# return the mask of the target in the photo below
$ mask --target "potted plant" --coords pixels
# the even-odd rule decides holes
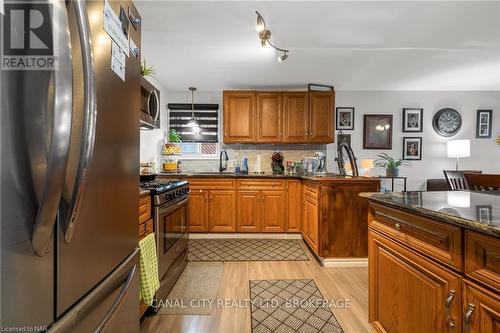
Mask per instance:
[[[411,164],[410,162],[402,159],[395,159],[385,153],[381,153],[383,154],[377,154],[378,158],[375,162],[375,166],[380,167],[382,167],[386,169],[386,176],[389,177],[398,177],[399,175],[399,167],[404,166],[410,166]]]
[[[166,136],[166,140],[162,154],[165,155],[181,155],[182,151],[181,146],[181,137],[179,133],[174,129],[170,129],[167,135]]]
[[[146,60],[143,60],[140,66],[141,76],[146,77],[150,76],[153,77],[155,72],[153,67],[146,64]]]

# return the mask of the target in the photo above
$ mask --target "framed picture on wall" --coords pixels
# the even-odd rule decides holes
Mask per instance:
[[[403,117],[402,132],[423,132],[423,108],[403,108]]]
[[[337,120],[336,125],[336,129],[339,130],[354,130],[354,107],[337,107],[336,110],[336,118]]]
[[[492,132],[492,110],[477,110],[476,134],[476,138],[491,138]]]
[[[376,114],[372,115],[364,115],[363,132],[363,149],[392,149],[392,138],[393,116],[391,115]]]
[[[403,140],[403,159],[406,160],[421,160],[422,158],[422,138],[420,137],[404,137]]]

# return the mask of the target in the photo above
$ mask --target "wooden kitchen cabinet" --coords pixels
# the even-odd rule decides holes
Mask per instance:
[[[409,333],[434,332],[460,332],[462,324],[461,318],[461,303],[462,295],[460,275],[400,245],[396,242],[370,229],[369,236],[369,290],[370,294],[369,303],[369,321],[375,332],[405,332]]]
[[[496,333],[500,332],[500,292],[493,292],[476,284],[464,279],[463,286],[464,300],[462,312],[463,314],[464,322],[463,333]]]
[[[317,198],[306,194],[303,199],[304,201],[303,205],[304,209],[303,218],[303,234],[304,238],[313,250],[317,253],[319,248],[318,243],[319,238],[318,233],[318,225],[319,221],[318,218],[319,208]]]
[[[280,190],[276,191],[265,190],[261,192],[261,214],[262,228],[261,228],[263,232],[283,232],[285,229],[285,203],[286,195],[285,191]]]
[[[223,91],[224,123],[224,143],[234,143],[255,142],[256,138],[255,132],[256,122],[256,94],[253,92],[231,91]]]
[[[208,201],[209,191],[199,189],[197,190],[192,190],[189,196],[188,205],[188,228],[190,232],[208,232],[210,229],[208,215],[208,208],[209,206]]]
[[[283,103],[283,142],[288,143],[307,143],[309,140],[309,96],[308,92],[284,92],[282,97]]]
[[[273,92],[266,93],[257,93],[256,96],[257,101],[256,132],[257,135],[256,142],[263,143],[274,143],[282,141],[282,116],[281,97],[281,93]]]
[[[257,191],[239,190],[237,193],[237,231],[242,232],[281,232],[285,231],[285,221],[286,213],[285,209],[286,201],[286,193],[282,190],[267,190]]]
[[[334,92],[309,92],[309,103],[310,119],[309,123],[310,127],[310,131],[309,142],[316,143],[329,143],[334,142],[334,122],[335,124],[334,99],[335,95]]]
[[[286,202],[287,206],[287,223],[286,232],[300,232],[302,228],[302,186],[300,181],[296,180],[287,180],[286,186],[287,194],[287,198]]]
[[[237,191],[237,231],[242,232],[256,232],[260,231],[261,226],[260,225],[261,216],[260,201],[260,191]]]
[[[236,232],[236,194],[234,190],[210,190],[209,195],[209,216],[210,232]]]

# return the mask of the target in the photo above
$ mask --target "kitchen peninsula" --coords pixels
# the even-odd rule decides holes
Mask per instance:
[[[494,192],[488,194],[484,192],[453,191],[447,192],[368,193],[360,194],[369,200],[369,321],[375,332],[474,332],[489,333],[498,332],[500,313],[500,193]]]
[[[301,233],[302,237],[323,264],[349,266],[366,265],[367,250],[367,223],[368,201],[358,195],[362,192],[378,192],[380,185],[380,179],[365,177],[346,177],[330,174],[319,176],[281,175],[268,174],[258,175],[237,175],[229,173],[195,173],[191,174],[160,175],[164,178],[188,178],[191,191],[189,199],[188,218],[189,232],[197,233]]]

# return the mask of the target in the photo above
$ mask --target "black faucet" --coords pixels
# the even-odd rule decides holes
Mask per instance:
[[[226,150],[222,149],[221,148],[219,162],[219,172],[221,172],[221,173],[226,170],[227,170],[227,166],[228,156]],[[224,160],[225,162],[223,166],[223,153],[225,156]]]

